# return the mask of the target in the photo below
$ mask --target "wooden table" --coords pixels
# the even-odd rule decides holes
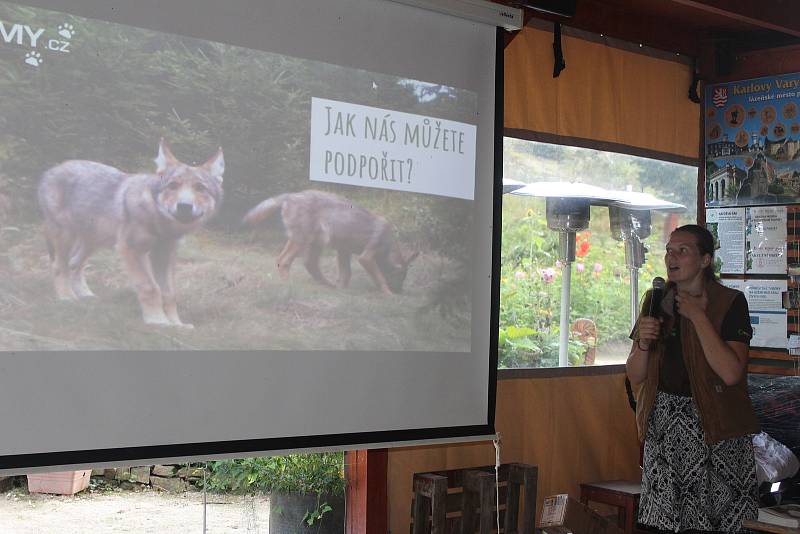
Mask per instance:
[[[744,520],[742,524],[743,527],[759,532],[763,532],[779,534],[800,534],[800,529],[781,526],[768,523],[761,522],[754,520]]]
[[[580,484],[580,500],[586,506],[591,501],[601,503],[616,507],[618,511],[618,524],[626,534],[632,534],[635,530],[635,526],[639,499],[641,491],[641,481],[615,480]]]

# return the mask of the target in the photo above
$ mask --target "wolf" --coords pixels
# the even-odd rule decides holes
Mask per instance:
[[[182,322],[178,314],[174,286],[174,269],[178,243],[183,236],[200,228],[214,215],[223,198],[224,157],[221,147],[204,165],[192,166],[179,162],[162,138],[158,150],[155,174],[131,174],[95,161],[68,160],[43,172],[38,189],[38,199],[45,223],[46,240],[51,261],[56,294],[60,299],[69,300],[94,296],[85,280],[84,269],[91,254],[99,248],[116,246],[138,295],[144,321],[148,324],[193,327]]]
[[[286,280],[293,260],[299,255],[305,255],[305,267],[315,280],[327,286],[334,287],[320,271],[319,262],[324,247],[329,247],[337,251],[338,267],[338,286],[343,288],[348,286],[351,276],[351,256],[357,253],[359,262],[369,275],[377,287],[386,294],[401,293],[410,263],[419,255],[418,251],[405,257],[395,244],[390,224],[383,218],[355,205],[345,198],[331,193],[314,190],[307,190],[302,192],[282,194],[263,201],[247,213],[242,220],[244,224],[253,225],[280,211],[288,239],[277,259],[277,267],[281,276]]]

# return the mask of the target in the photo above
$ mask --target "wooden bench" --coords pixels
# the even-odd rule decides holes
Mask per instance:
[[[415,474],[413,482],[414,497],[411,530],[412,534],[438,534],[475,533],[486,534],[496,531],[496,513],[495,470],[493,465],[473,468],[458,469]],[[518,534],[534,532],[535,520],[538,470],[536,466],[515,463],[501,465],[499,471],[500,516],[501,532],[505,534]],[[520,503],[524,504],[520,527]]]

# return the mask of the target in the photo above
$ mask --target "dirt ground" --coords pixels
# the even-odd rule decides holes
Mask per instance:
[[[91,493],[85,492],[72,496],[29,494],[23,490],[18,489],[0,494],[0,534],[108,534],[131,533],[144,534],[203,533],[203,494],[199,492],[172,494],[152,490],[136,491],[117,490]],[[217,534],[234,532],[245,534],[268,534],[269,502],[267,497],[250,497],[207,494],[206,534]]]

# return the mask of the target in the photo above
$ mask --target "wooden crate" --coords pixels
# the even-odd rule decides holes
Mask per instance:
[[[486,534],[496,531],[496,513],[500,516],[501,534],[516,534],[533,532],[535,520],[538,469],[535,465],[515,464],[501,464],[499,472],[499,487],[500,507],[497,509],[495,486],[495,472],[494,465],[414,474],[414,497],[411,530],[412,534],[438,534],[475,533]],[[520,518],[520,508],[524,511]]]

